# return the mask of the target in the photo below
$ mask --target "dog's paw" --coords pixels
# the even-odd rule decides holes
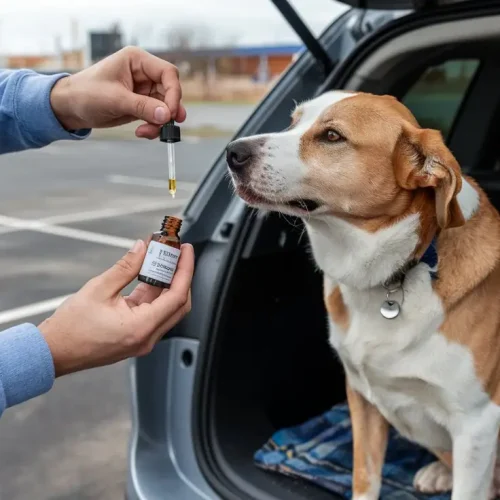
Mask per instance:
[[[436,461],[424,467],[417,472],[414,479],[414,487],[419,491],[423,493],[438,493],[451,491],[452,487],[452,473],[445,464],[439,461]]]

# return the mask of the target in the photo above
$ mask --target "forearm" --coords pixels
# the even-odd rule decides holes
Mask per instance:
[[[53,385],[55,375],[53,359],[48,345],[38,328],[30,324],[23,324],[11,328],[0,333],[0,416],[6,408],[17,404],[47,392]]]
[[[50,93],[55,84],[65,74],[51,75],[41,75],[29,70],[6,70],[0,72],[0,154],[28,149],[43,147],[57,140],[83,139],[89,135],[90,130],[82,130],[71,132],[65,130],[54,114],[50,102]]]

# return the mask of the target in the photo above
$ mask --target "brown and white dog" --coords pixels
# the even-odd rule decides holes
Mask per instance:
[[[324,274],[324,296],[329,318],[329,338],[345,369],[354,437],[354,499],[378,499],[389,422],[402,434],[432,451],[438,460],[417,473],[414,486],[423,492],[438,492],[453,489],[452,500],[482,500],[499,493],[496,462],[500,414],[500,216],[476,183],[464,175],[438,131],[420,128],[410,110],[390,96],[333,91],[298,106],[293,113],[291,126],[283,132],[243,138],[229,144],[227,151],[228,166],[237,192],[249,205],[303,217],[316,261]],[[429,262],[421,258],[434,243],[438,252],[437,279]],[[391,310],[383,316],[383,304]],[[399,304],[401,310],[389,319]]]

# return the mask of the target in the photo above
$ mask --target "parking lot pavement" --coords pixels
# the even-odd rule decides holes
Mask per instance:
[[[158,142],[89,140],[82,143],[58,143],[43,150],[0,156],[0,330],[24,322],[39,323],[69,294],[73,293],[87,280],[111,266],[139,236],[144,238],[157,228],[164,215],[179,213],[198,183],[226,143],[226,139],[207,139],[181,143],[176,147],[179,188],[176,199],[172,200],[166,187],[167,173],[164,145]],[[127,440],[130,426],[127,378],[127,362],[76,374],[57,380],[54,389],[47,394],[6,411],[0,422],[0,499],[19,500],[33,499],[42,500],[122,499],[125,479]]]

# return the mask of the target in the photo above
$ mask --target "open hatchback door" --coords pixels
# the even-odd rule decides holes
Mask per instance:
[[[322,278],[312,262],[301,220],[249,210],[234,193],[226,177],[225,155],[222,150],[185,210],[182,240],[195,244],[196,271],[192,289],[192,312],[147,356],[134,360],[131,367],[131,388],[133,428],[130,445],[127,496],[129,500],[185,499],[326,500],[336,496],[311,482],[261,470],[254,465],[254,453],[279,429],[302,423],[345,399],[343,371],[327,342],[327,325],[322,296]],[[344,12],[316,37],[289,0],[271,0],[302,39],[305,48],[238,132],[237,136],[282,130],[288,126],[294,102],[309,99],[329,89],[345,89],[395,95],[410,108],[422,125],[440,129],[463,169],[475,176],[495,204],[500,204],[500,151],[497,138],[500,121],[500,0],[344,0]],[[307,10],[307,2],[301,2],[303,12]]]

